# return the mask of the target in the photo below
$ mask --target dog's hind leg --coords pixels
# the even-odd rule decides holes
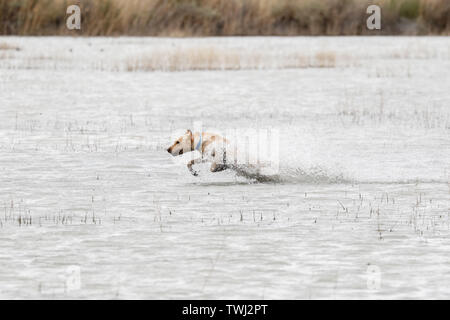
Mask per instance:
[[[213,162],[210,168],[210,171],[213,172],[218,172],[228,169],[227,165],[223,164],[218,164]]]
[[[213,156],[214,158],[215,156],[215,160],[216,161],[212,162],[210,169],[211,172],[218,172],[223,171],[227,169],[229,169],[229,167],[226,163],[226,151],[224,150],[222,154],[222,159],[220,159],[217,161],[216,153],[214,151]]]

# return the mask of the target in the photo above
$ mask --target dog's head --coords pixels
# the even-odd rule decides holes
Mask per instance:
[[[172,156],[176,156],[184,154],[183,153],[192,151],[193,139],[193,135],[191,131],[192,130],[187,130],[185,134],[178,138],[167,150]]]

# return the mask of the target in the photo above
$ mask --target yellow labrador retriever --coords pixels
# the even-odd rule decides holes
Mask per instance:
[[[167,150],[172,156],[176,156],[181,155],[187,152],[191,152],[196,150],[201,153],[201,158],[195,159],[188,162],[187,167],[195,177],[199,174],[193,170],[192,166],[199,163],[210,162],[212,163],[210,169],[211,172],[218,172],[229,168],[226,164],[226,145],[229,142],[224,138],[218,135],[205,132],[198,132],[192,133],[192,130],[187,130],[185,134],[178,138]]]

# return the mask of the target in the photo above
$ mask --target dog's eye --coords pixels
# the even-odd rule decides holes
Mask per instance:
[[[177,141],[176,140],[176,144],[179,144],[181,142]]]

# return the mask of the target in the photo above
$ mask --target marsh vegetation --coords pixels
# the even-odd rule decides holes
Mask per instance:
[[[41,1],[31,0],[0,0],[0,35],[66,35],[75,33],[65,28],[66,9],[69,5],[76,4],[80,5],[82,12],[82,29],[74,34],[97,36],[115,36],[119,35],[146,36],[175,36],[179,37],[194,36],[314,35],[350,35],[375,34],[366,28],[366,8],[373,3],[379,5],[383,13],[383,20],[381,34],[421,34],[448,35],[450,31],[450,10],[447,0],[321,0],[196,0],[113,0],[91,1],[45,0]]]

